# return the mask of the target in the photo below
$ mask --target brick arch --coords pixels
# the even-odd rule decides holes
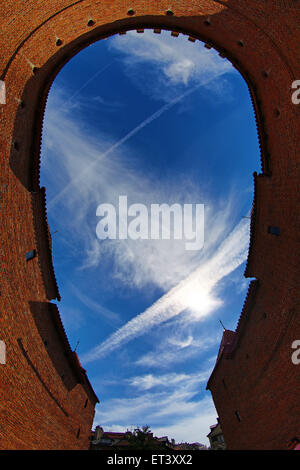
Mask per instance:
[[[299,136],[299,107],[291,104],[291,83],[300,76],[299,54],[292,46],[299,43],[299,11],[292,1],[271,0],[267,2],[240,0],[217,1],[207,0],[141,1],[92,1],[88,0],[41,2],[32,0],[25,3],[17,0],[2,7],[2,57],[0,61],[0,72],[7,89],[7,103],[1,106],[0,134],[4,172],[1,178],[1,222],[5,230],[2,255],[1,303],[2,321],[0,333],[7,346],[7,365],[1,367],[8,388],[1,391],[0,403],[7,401],[7,389],[14,389],[8,402],[29,432],[24,442],[20,421],[3,418],[7,441],[0,444],[4,448],[31,448],[43,445],[47,448],[85,448],[94,412],[96,398],[78,361],[69,348],[58,314],[47,316],[48,327],[37,326],[29,305],[41,305],[39,312],[55,311],[48,301],[60,298],[52,264],[51,239],[47,223],[44,190],[39,187],[40,146],[43,116],[49,88],[60,68],[76,53],[96,40],[133,29],[158,28],[179,32],[212,45],[238,68],[248,84],[253,102],[261,148],[262,173],[254,176],[255,196],[252,214],[250,248],[245,276],[259,280],[249,290],[235,336],[233,360],[229,361],[221,353],[209,383],[229,448],[270,446],[281,448],[289,432],[295,436],[298,421],[289,410],[296,406],[296,398],[292,397],[280,410],[282,422],[289,423],[280,431],[272,429],[272,415],[267,413],[262,421],[256,417],[252,391],[266,394],[261,378],[265,372],[269,373],[267,385],[277,397],[278,380],[296,389],[300,382],[286,352],[299,321],[296,314],[298,267],[290,259],[291,248],[295,257],[299,254],[296,235],[297,163],[297,140]],[[248,371],[248,379],[253,384],[250,396],[247,386],[242,387],[238,396],[232,395],[239,403],[228,403],[218,383],[226,371],[226,384],[244,368],[241,359],[244,349],[257,359],[252,371]],[[64,386],[55,366],[60,360],[49,356],[40,332],[46,330],[61,353],[69,358],[70,371],[83,378],[70,390]],[[251,408],[250,419],[241,421],[238,435],[230,420],[231,408],[238,409],[243,419],[246,403]],[[255,328],[263,309],[273,320],[259,329]],[[36,249],[36,257],[25,262],[25,253]],[[268,227],[279,227],[281,236],[273,236]],[[88,408],[80,412],[79,406],[86,401],[86,395],[90,398]],[[38,444],[38,429],[47,436],[42,444]],[[44,419],[51,416],[48,432]],[[271,351],[276,363],[270,363],[269,358]],[[263,431],[266,425],[269,432],[267,439]],[[51,333],[56,328],[59,339]],[[75,433],[80,426],[80,440]],[[286,371],[287,376],[282,377],[281,369]],[[23,384],[30,381],[29,389]],[[254,347],[249,339],[254,338]]]

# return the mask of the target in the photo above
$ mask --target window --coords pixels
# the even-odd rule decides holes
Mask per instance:
[[[269,226],[268,229],[268,233],[273,235],[278,236],[280,235],[280,228],[278,227],[273,226]]]
[[[211,442],[219,442],[223,443],[224,442],[224,438],[222,434],[218,434],[220,435],[212,436],[211,440],[213,441]]]
[[[34,258],[36,254],[36,251],[34,250],[32,250],[26,253],[26,261],[28,261]]]

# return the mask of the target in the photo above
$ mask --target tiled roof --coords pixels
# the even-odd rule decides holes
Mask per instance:
[[[54,323],[59,334],[68,358],[71,367],[74,373],[78,380],[78,382],[82,384],[85,389],[85,385],[96,403],[100,402],[92,387],[87,376],[86,371],[82,367],[76,352],[72,351],[71,347],[68,340],[59,312],[58,308],[56,304],[48,303],[49,311],[52,317]]]
[[[122,446],[128,446],[130,445],[129,441],[125,439],[120,440],[116,445],[119,447],[120,446],[124,447]]]
[[[104,432],[103,435],[103,437],[107,437],[115,439],[118,438],[122,439],[121,438],[125,437],[125,434],[127,433],[113,432]]]

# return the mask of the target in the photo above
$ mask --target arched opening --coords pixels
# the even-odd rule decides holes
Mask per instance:
[[[29,9],[20,2],[2,6],[5,18],[0,78],[6,83],[7,103],[1,107],[0,136],[4,159],[1,196],[4,223],[1,304],[1,339],[8,352],[3,371],[6,387],[2,401],[23,418],[14,423],[5,413],[1,424],[6,436],[0,444],[3,448],[33,448],[44,434],[43,445],[47,448],[86,448],[88,444],[88,423],[79,442],[75,438],[76,426],[70,424],[70,419],[79,422],[78,405],[82,409],[82,393],[89,393],[93,404],[98,400],[89,387],[85,374],[68,344],[57,310],[47,301],[60,298],[52,265],[49,235],[45,215],[45,197],[39,186],[39,166],[41,127],[47,92],[59,69],[77,52],[98,39],[131,29],[155,28],[187,33],[212,45],[237,66],[250,87],[256,112],[262,155],[262,174],[255,177],[256,207],[252,214],[250,254],[246,271],[247,276],[259,279],[260,285],[255,297],[246,302],[238,327],[241,334],[237,338],[235,351],[222,352],[211,387],[231,448],[283,448],[298,431],[297,398],[298,381],[288,352],[299,324],[296,306],[299,273],[297,265],[291,263],[290,249],[297,246],[295,208],[297,197],[297,144],[299,132],[299,107],[291,105],[290,92],[291,83],[297,78],[299,59],[290,42],[298,38],[296,6],[289,2],[274,2],[254,8],[247,2],[206,2],[200,5],[181,2],[173,8],[163,2],[149,3],[134,1],[132,15],[121,5],[102,2],[100,6],[93,1],[79,1],[50,4],[31,2]],[[49,341],[58,345],[78,385],[68,393],[50,361],[42,338],[38,334],[30,306],[40,303],[54,329]],[[218,381],[225,376],[231,387],[230,397],[222,394]],[[237,408],[243,418],[237,431],[231,418]],[[241,403],[232,403],[233,392],[238,389]],[[85,415],[85,423],[92,422],[92,405]],[[25,255],[35,249],[37,255],[27,262]],[[278,421],[286,423],[284,429],[274,425],[275,414]],[[59,444],[53,436],[58,433],[61,437]],[[24,443],[24,426],[29,430]],[[250,355],[245,368],[245,352]],[[26,396],[26,406],[22,406]]]
[[[199,441],[207,445],[206,434],[218,416],[205,386],[214,365],[223,331],[220,321],[230,330],[234,330],[250,283],[243,276],[248,253],[250,212],[253,201],[253,171],[259,171],[260,155],[254,112],[247,85],[236,69],[210,45],[174,31],[145,29],[112,36],[81,51],[60,71],[48,95],[43,131],[40,184],[47,187],[47,213],[52,239],[55,271],[62,298],[59,308],[72,345],[80,338],[78,354],[102,402],[96,409],[95,423],[111,431],[124,431],[131,426],[148,424],[155,433],[180,441]],[[174,226],[169,240],[151,240],[151,204],[193,205],[194,225],[196,204],[204,204],[205,244],[194,250],[186,250],[186,238],[174,240]],[[148,211],[147,235],[136,240],[129,236],[121,240],[117,229],[116,239],[99,239],[96,232],[99,220],[96,214],[99,204],[111,204],[119,211],[120,197],[127,197],[127,205],[142,204]],[[117,214],[117,228],[122,223]],[[127,229],[134,216],[130,214]]]

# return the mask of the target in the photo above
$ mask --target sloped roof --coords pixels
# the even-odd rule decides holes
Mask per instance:
[[[220,362],[224,359],[232,359],[236,350],[241,339],[244,334],[246,326],[249,316],[254,304],[257,291],[259,286],[259,280],[255,280],[251,281],[240,317],[236,328],[235,332],[229,330],[225,330],[223,334],[217,358],[216,363],[207,383],[206,389],[209,389],[211,381]]]
[[[86,371],[81,365],[80,361],[76,352],[72,350],[70,345],[62,322],[57,305],[56,304],[48,303],[49,311],[51,315],[53,321],[58,332],[64,348],[71,367],[77,378],[78,382],[82,384],[83,388],[86,388],[89,393],[92,397],[95,403],[99,403],[99,400],[92,387],[87,376]]]

